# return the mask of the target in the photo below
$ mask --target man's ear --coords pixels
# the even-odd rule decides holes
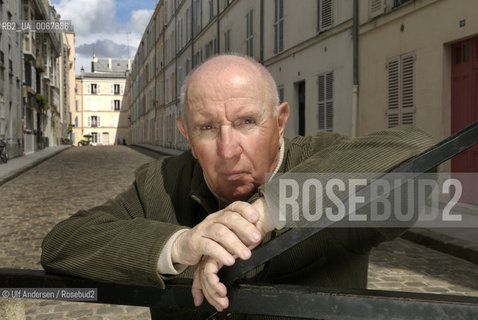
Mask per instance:
[[[176,118],[176,123],[177,127],[182,135],[186,138],[186,139],[189,144],[189,138],[188,133],[186,129],[186,127],[183,121],[184,120],[180,118]]]
[[[290,113],[290,107],[288,103],[289,102],[284,102],[278,106],[278,114],[277,118],[279,130],[279,134],[280,140],[281,142],[284,135],[286,126]]]
[[[183,136],[184,136],[188,143],[191,149],[193,157],[196,158],[196,156],[190,140],[189,137],[188,132],[186,128],[186,126],[182,118],[176,118],[176,124],[178,129]]]

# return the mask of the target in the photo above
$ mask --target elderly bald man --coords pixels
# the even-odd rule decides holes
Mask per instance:
[[[190,150],[177,157],[165,157],[141,167],[136,171],[134,183],[123,193],[99,207],[81,211],[59,224],[48,234],[43,243],[42,264],[47,271],[127,284],[164,286],[163,280],[175,276],[193,278],[192,295],[197,306],[205,299],[219,311],[228,307],[227,290],[216,274],[222,266],[234,264],[236,259],[249,259],[252,248],[274,236],[277,220],[266,204],[262,187],[275,181],[274,174],[288,172],[385,172],[412,156],[430,147],[433,143],[427,135],[415,128],[396,128],[353,140],[334,133],[319,132],[312,137],[298,137],[291,141],[283,137],[289,113],[289,103],[279,103],[276,85],[266,68],[250,58],[234,55],[221,55],[206,61],[189,75],[181,90],[184,119],[177,119],[177,127],[190,144]],[[369,250],[382,241],[395,237],[398,233],[364,230],[345,229],[326,230],[279,256],[257,270],[251,281],[321,285],[325,287],[366,287]],[[152,310],[152,316],[185,317],[183,313]],[[269,195],[269,199],[277,199],[278,195]]]

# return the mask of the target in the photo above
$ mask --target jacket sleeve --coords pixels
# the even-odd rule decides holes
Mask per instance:
[[[310,155],[303,161],[292,168],[286,173],[273,179],[260,189],[265,198],[272,217],[276,226],[303,226],[303,219],[297,223],[291,220],[295,217],[304,215],[300,212],[301,205],[297,207],[299,212],[292,212],[288,206],[289,211],[280,213],[284,208],[279,206],[281,196],[280,191],[280,179],[288,179],[299,181],[299,185],[312,174],[318,173],[322,182],[338,177],[345,177],[350,174],[358,174],[369,179],[375,178],[382,173],[386,173],[410,158],[419,154],[433,146],[433,140],[429,135],[414,127],[398,127],[392,129],[381,131],[365,136],[350,140],[336,135],[331,136],[327,140],[323,134],[315,135],[310,143]],[[348,238],[346,245],[357,250],[368,250],[371,246],[376,245],[382,241],[391,239],[399,235],[404,229],[385,229],[381,228],[371,229],[361,227],[350,232],[356,236]],[[348,192],[347,188],[342,194],[346,196]],[[329,204],[324,200],[324,209]],[[323,192],[322,199],[327,199]],[[332,143],[327,143],[323,141],[332,141]],[[301,194],[296,199],[301,199]]]
[[[144,207],[144,186],[151,168],[148,163],[138,169],[135,176],[136,180],[127,190],[111,200],[95,208],[88,210],[81,210],[69,218],[56,225],[43,240],[41,262],[45,270],[49,272],[72,275],[102,281],[139,285],[164,287],[163,278],[157,271],[157,263],[162,248],[170,236],[177,231],[183,228],[174,223],[146,218]]]

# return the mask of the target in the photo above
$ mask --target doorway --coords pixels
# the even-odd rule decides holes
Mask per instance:
[[[298,134],[302,136],[305,136],[305,87],[305,81],[301,81],[296,83],[295,84],[297,94],[298,118]]]
[[[478,121],[478,37],[471,39],[459,42],[452,45],[452,69],[451,92],[451,128],[452,134],[477,121]],[[452,158],[451,165],[452,173],[478,173],[478,145],[471,148]],[[476,175],[460,175],[460,179],[462,183],[463,193],[460,201],[471,203],[478,204],[478,179],[474,179]]]

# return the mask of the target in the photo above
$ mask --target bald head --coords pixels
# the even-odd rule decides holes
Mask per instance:
[[[225,84],[242,81],[247,78],[251,85],[260,87],[265,96],[265,100],[270,103],[270,107],[274,108],[274,115],[277,115],[277,109],[279,105],[279,100],[276,83],[267,69],[255,60],[247,56],[243,56],[231,54],[216,56],[206,61],[191,72],[184,81],[181,88],[180,102],[182,109],[182,116],[184,120],[188,111],[190,102],[188,98],[191,90],[194,90],[195,84],[209,82],[212,86],[219,81]]]

